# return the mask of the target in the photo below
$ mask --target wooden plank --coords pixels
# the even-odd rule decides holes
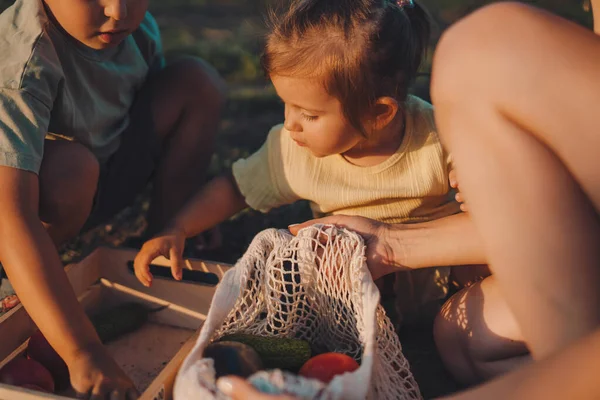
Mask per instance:
[[[137,301],[153,307],[167,306],[151,315],[151,321],[197,331],[182,346],[143,393],[140,400],[171,400],[175,377],[182,362],[196,342],[199,328],[205,319],[215,290],[214,286],[202,285],[157,279],[151,288],[146,288],[127,270],[127,262],[134,258],[138,251],[126,249],[99,248],[79,263],[67,265],[66,272],[77,296],[88,313],[92,313],[106,306],[112,306],[124,301]],[[0,359],[3,365],[24,352],[27,345],[26,341],[36,328],[23,307],[19,305],[0,318]],[[53,395],[0,384],[0,400],[17,400],[68,399],[68,397]],[[195,260],[187,261],[188,268],[215,273],[220,279],[231,265]],[[153,262],[158,265],[168,266],[168,260],[160,258]]]
[[[36,326],[21,303],[0,318],[0,360],[3,360],[7,357],[17,348],[30,337],[35,330]]]
[[[190,337],[159,375],[141,396],[139,400],[172,400],[173,398],[172,393],[175,379],[181,365],[194,346],[198,338],[199,332],[197,332],[191,337]]]
[[[163,300],[167,302],[202,314],[207,315],[216,287],[206,285],[160,279],[155,279],[151,287],[146,289],[127,268],[127,263],[135,258],[137,251],[128,249],[114,249],[102,248],[98,250],[102,258],[101,262],[103,267],[100,274],[110,281]],[[220,280],[226,271],[230,269],[231,265],[198,260],[188,260],[187,264],[191,269],[214,273]],[[169,262],[162,256],[152,262],[157,265],[169,266]]]
[[[27,389],[3,384],[0,384],[0,400],[42,400],[46,399],[53,400],[72,400],[72,398],[60,396],[55,395]]]

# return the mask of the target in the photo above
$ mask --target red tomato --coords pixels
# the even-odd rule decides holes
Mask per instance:
[[[4,366],[0,371],[0,382],[11,385],[18,386],[31,385],[39,387],[48,392],[53,393],[55,389],[55,384],[51,374],[44,366],[35,360],[20,357],[14,359]]]
[[[70,380],[68,368],[65,363],[46,340],[42,333],[38,329],[30,338],[27,349],[27,357],[37,361],[49,370],[53,377],[56,385],[56,390],[62,390],[67,389],[70,385]]]
[[[336,375],[354,371],[359,368],[359,364],[352,358],[344,354],[331,352],[313,357],[306,362],[299,371],[299,375],[309,378],[317,379],[325,383],[329,383]]]

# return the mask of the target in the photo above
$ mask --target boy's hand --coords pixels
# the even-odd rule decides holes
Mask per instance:
[[[76,355],[68,364],[71,379],[71,383],[79,398],[99,400],[101,399],[120,400],[134,400],[138,398],[138,393],[133,383],[125,374],[108,353],[105,347],[100,344]]]
[[[173,228],[146,242],[141,249],[134,261],[134,265],[135,275],[143,285],[150,287],[152,283],[153,277],[149,270],[149,266],[154,259],[161,255],[170,260],[171,269],[174,279],[178,280],[182,280],[182,271],[184,263],[182,258],[186,237],[183,231],[177,228]]]
[[[463,212],[467,212],[468,210],[467,206],[462,195],[459,190],[459,185],[455,170],[453,168],[449,173],[449,178],[450,186],[455,189],[457,193],[455,196],[456,201],[460,203],[460,208]]]
[[[295,236],[299,230],[314,224],[330,224],[342,228],[346,228],[355,232],[362,236],[366,245],[366,252],[367,264],[371,273],[373,280],[377,279],[392,272],[396,272],[400,266],[397,263],[394,256],[394,250],[390,245],[388,239],[391,226],[387,224],[367,218],[358,216],[351,216],[338,215],[312,220],[296,225],[290,225],[289,230]]]

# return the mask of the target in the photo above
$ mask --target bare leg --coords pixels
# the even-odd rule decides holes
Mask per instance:
[[[92,208],[94,196],[96,191],[99,174],[99,165],[94,155],[82,145],[71,142],[46,140],[43,160],[39,174],[40,196],[40,218],[53,241],[57,247],[78,234],[88,217]]]
[[[153,199],[149,215],[149,223],[148,234],[151,235],[162,229],[169,220],[202,185],[204,181],[204,175],[210,163],[214,148],[214,144],[225,100],[224,85],[214,70],[200,60],[194,59],[186,59],[170,65],[145,87],[145,91],[153,91],[154,102],[152,106],[157,132],[162,140],[164,149],[155,178]]]
[[[524,338],[535,358],[545,357],[593,331],[600,321],[600,267],[600,227],[597,211],[600,206],[600,171],[597,154],[600,144],[598,108],[600,101],[600,38],[580,27],[547,13],[514,3],[502,3],[482,9],[451,28],[441,41],[435,58],[432,90],[440,132],[453,154],[461,186],[474,222],[480,232],[501,293],[517,321]]]
[[[528,349],[523,341],[521,332],[495,281],[494,275],[472,285],[451,297],[444,305],[434,324],[434,335],[441,359],[458,382],[469,385],[481,382],[519,366],[530,359]]]

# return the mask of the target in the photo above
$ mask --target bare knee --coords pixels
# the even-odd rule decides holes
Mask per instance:
[[[434,339],[442,360],[449,371],[457,380],[464,384],[475,384],[509,371],[529,359],[528,351],[521,339],[522,335],[492,276],[474,284],[456,294],[448,300],[436,318],[434,325]]]
[[[480,95],[489,93],[494,87],[503,88],[515,81],[518,75],[528,68],[528,63],[519,55],[528,54],[527,47],[538,45],[540,36],[534,27],[542,25],[544,13],[529,6],[520,3],[504,2],[486,6],[471,14],[449,28],[441,37],[435,53],[432,74],[432,96],[434,103],[470,98],[474,101],[481,101]]]
[[[60,232],[61,239],[76,236],[90,214],[99,178],[99,163],[93,154],[85,147],[76,143],[47,141],[44,158],[40,171],[40,217],[46,224],[51,225],[53,229]]]
[[[468,342],[471,334],[466,316],[459,316],[460,313],[466,314],[465,309],[461,310],[461,304],[464,300],[464,293],[459,292],[446,302],[435,319],[433,330],[434,340],[441,359],[446,368],[455,379],[462,384],[469,385],[480,381]]]

